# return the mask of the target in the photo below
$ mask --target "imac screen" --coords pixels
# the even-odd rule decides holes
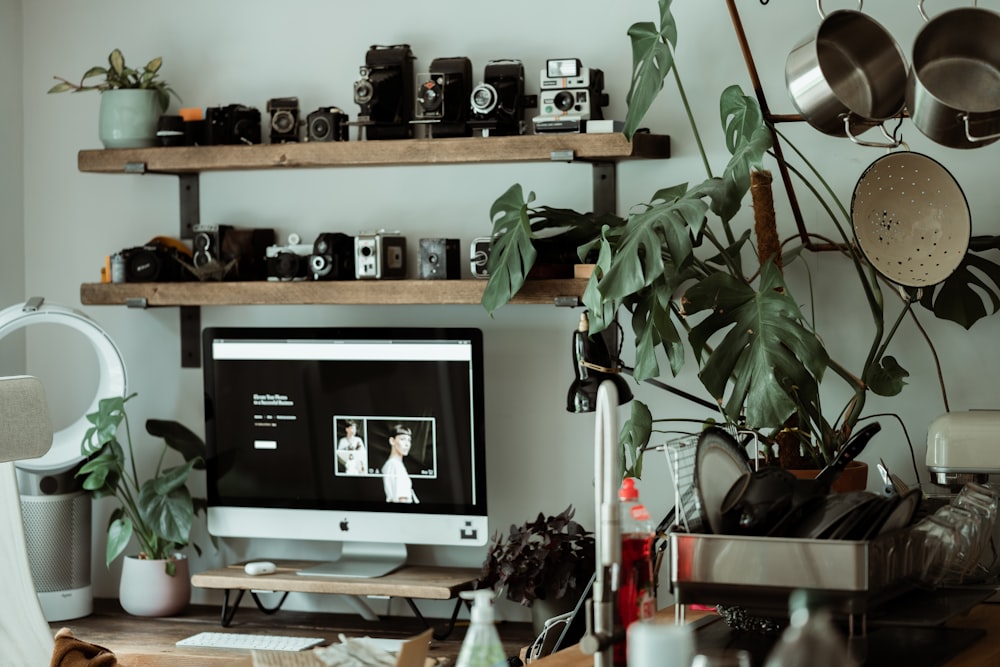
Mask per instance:
[[[206,328],[203,334],[209,532],[220,536],[333,541],[364,544],[374,554],[382,544],[484,545],[487,539],[485,475],[482,333],[474,328],[254,328]]]

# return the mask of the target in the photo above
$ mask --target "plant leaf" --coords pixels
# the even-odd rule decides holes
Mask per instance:
[[[124,70],[124,58],[121,50],[116,48],[109,55],[109,59],[110,71],[114,73],[118,77],[122,77]]]
[[[489,276],[481,302],[491,317],[496,310],[509,301],[521,289],[538,253],[532,244],[532,233],[527,204],[534,200],[534,193],[530,193],[526,201],[520,184],[515,184],[496,200],[489,211],[494,222],[491,249],[488,262]]]
[[[672,47],[676,47],[678,36],[675,22],[670,9],[671,0],[659,0],[660,21],[659,28],[651,22],[639,22],[631,26],[628,31],[632,46],[633,63],[631,84],[626,99],[627,109],[623,132],[627,138],[631,139],[663,86],[664,81],[674,63]]]
[[[123,514],[120,508],[113,514],[108,527],[108,536],[106,550],[106,565],[110,566],[115,559],[124,552],[131,538],[134,529],[131,519]]]
[[[732,85],[725,89],[720,99],[720,115],[728,149],[732,156],[723,173],[724,196],[712,196],[712,210],[724,220],[730,220],[738,213],[742,200],[749,189],[751,169],[762,169],[764,156],[772,144],[772,135],[763,122],[762,112],[754,99],[744,95],[738,85]]]
[[[184,483],[190,470],[190,462],[185,466],[169,471],[157,478],[147,480],[142,486],[137,500],[140,514],[144,522],[148,524],[161,539],[179,545],[187,544],[194,517],[194,512],[192,499]],[[173,546],[165,545],[165,550],[171,550]],[[160,553],[154,557],[163,557],[164,554]]]
[[[883,396],[892,396],[899,395],[906,383],[903,378],[910,376],[907,370],[901,367],[895,358],[891,356],[886,356],[881,359],[879,363],[872,366],[864,379],[869,389],[876,394]]]
[[[204,457],[206,450],[204,441],[192,431],[178,422],[170,420],[148,419],[145,426],[148,433],[153,436],[163,438],[167,446],[182,454],[185,461],[193,461],[196,469],[205,469]]]
[[[620,468],[623,472],[623,477],[630,477],[641,478],[643,457],[642,452],[647,445],[651,436],[653,422],[651,413],[647,405],[639,400],[632,400],[630,417],[622,426],[619,439],[621,445],[619,453],[620,463]]]
[[[936,317],[954,322],[968,329],[981,319],[997,312],[1000,307],[1000,265],[974,253],[970,250],[953,273],[942,282],[930,288],[925,288],[920,304],[933,312]]]
[[[734,421],[745,411],[746,422],[752,428],[778,428],[804,402],[814,405],[818,400],[818,387],[828,361],[826,352],[820,340],[805,324],[797,304],[787,293],[780,271],[769,260],[762,267],[760,288],[756,290],[725,273],[716,273],[689,288],[684,295],[685,311],[689,315],[705,310],[712,312],[692,329],[688,337],[697,357],[702,358],[712,338],[724,333],[724,337],[708,355],[699,373],[700,378],[713,397],[721,403],[730,384],[730,394],[724,405],[727,416]]]

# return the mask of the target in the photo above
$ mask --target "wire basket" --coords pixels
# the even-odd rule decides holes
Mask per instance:
[[[704,513],[700,498],[695,487],[694,477],[698,436],[689,434],[671,440],[660,447],[665,453],[675,493],[675,525],[689,532],[701,532],[705,525]]]

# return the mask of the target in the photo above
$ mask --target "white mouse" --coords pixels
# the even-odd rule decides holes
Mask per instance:
[[[276,570],[276,566],[273,562],[267,561],[253,561],[245,564],[244,569],[245,573],[252,576],[263,575],[274,573]]]

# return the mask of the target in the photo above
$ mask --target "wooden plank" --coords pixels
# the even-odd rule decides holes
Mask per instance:
[[[359,578],[299,575],[297,571],[319,563],[304,561],[274,561],[279,568],[273,575],[253,576],[245,574],[241,563],[192,575],[192,584],[197,587],[211,589],[260,589],[309,593],[388,596],[405,598],[447,600],[455,598],[459,591],[471,589],[480,574],[479,570],[467,568],[450,568],[419,566],[406,566],[385,576],[374,578]]]
[[[393,305],[480,304],[486,281],[470,279],[465,280],[297,281],[195,282],[151,283],[83,283],[80,289],[81,303],[85,305],[124,305],[130,301],[144,299],[147,307],[293,304],[330,305]],[[557,299],[579,300],[587,284],[587,279],[546,279],[528,281],[511,303],[554,305]]]
[[[331,167],[551,161],[553,153],[568,153],[574,160],[595,161],[616,161],[634,158],[667,158],[670,151],[669,136],[637,133],[630,143],[621,133],[605,134],[559,134],[518,136],[338,142],[307,142],[271,145],[227,146],[162,147],[138,149],[82,150],[78,155],[78,169],[83,172],[108,173],[125,173],[128,165],[131,171],[140,165],[146,172],[179,174],[209,171],[287,168],[316,168]]]

